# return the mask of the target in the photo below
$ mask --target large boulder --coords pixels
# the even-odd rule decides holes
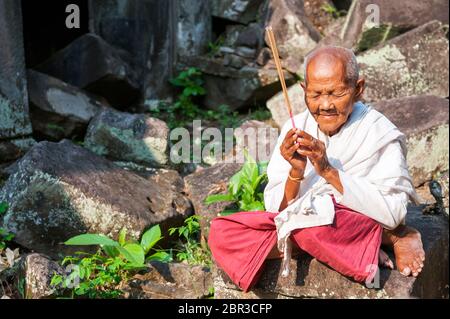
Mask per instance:
[[[310,51],[314,49],[321,38],[320,34],[305,15],[304,4],[303,0],[270,0],[264,14],[266,18],[265,25],[272,26],[277,43],[277,47],[285,69],[293,73],[299,73],[304,58]],[[266,44],[269,44],[267,34],[265,37]]]
[[[27,90],[24,51],[23,39],[22,16],[21,3],[13,0],[8,0],[0,2],[0,42],[2,45],[0,52],[0,148],[7,148],[4,144],[9,143],[6,139],[24,138],[31,135],[32,131],[31,123],[29,119]],[[26,148],[33,144],[30,140]],[[0,154],[0,162],[3,161],[1,152]],[[9,157],[15,153],[9,153]],[[18,144],[24,144],[19,141]],[[11,143],[16,144],[13,140]]]
[[[233,203],[229,202],[220,202],[209,205],[206,205],[204,201],[210,194],[222,194],[227,193],[227,187],[229,179],[236,173],[238,172],[242,165],[235,163],[221,163],[188,175],[184,178],[185,186],[185,192],[190,199],[194,207],[195,214],[201,217],[200,220],[201,231],[203,240],[207,238],[209,233],[210,221],[214,218],[228,206]]]
[[[128,106],[135,101],[138,96],[139,88],[138,75],[132,66],[132,56],[126,51],[113,47],[97,35],[91,34],[85,34],[77,39],[61,50],[57,52],[46,61],[36,67],[36,70],[48,74],[76,87],[85,89],[90,92],[97,94],[106,98],[111,105],[122,109]]]
[[[15,172],[10,176],[0,193],[0,201],[9,203],[9,209],[3,219],[2,227],[15,234],[15,241],[26,248],[52,256],[56,256],[60,250],[68,253],[78,249],[59,245],[70,237],[83,233],[99,233],[115,237],[122,228],[126,228],[131,236],[138,238],[144,230],[153,225],[160,224],[163,234],[167,234],[168,228],[180,226],[192,211],[191,204],[186,197],[156,183],[152,183],[137,175],[120,168],[111,162],[67,140],[58,143],[46,142],[37,143],[18,163]]]
[[[208,15],[196,16],[199,23],[196,30],[181,30],[177,28],[191,25],[190,18],[184,20],[184,13],[200,14],[204,12],[201,7],[204,1],[190,1],[192,11],[185,12],[179,1],[131,0],[89,0],[89,27],[91,32],[99,36],[112,46],[123,49],[130,53],[135,64],[145,104],[156,106],[159,100],[169,98],[171,94],[171,87],[168,81],[173,75],[176,55],[177,37],[181,36],[181,47],[185,47],[186,42],[190,35],[195,35],[193,39],[197,43],[192,43],[192,49],[202,45],[207,38],[200,40],[198,36],[204,32],[200,30],[206,27],[202,22],[208,19]],[[184,32],[185,38],[178,32]],[[188,5],[188,1],[182,1]]]
[[[30,114],[34,132],[44,138],[55,140],[60,140],[63,138],[77,136],[82,138],[89,122],[104,104],[97,98],[73,86],[63,82],[58,79],[36,71],[28,70],[28,88],[30,103]]]
[[[287,108],[286,103],[283,92],[279,92],[274,96],[267,101],[266,106],[270,111],[273,119],[280,129],[286,123],[289,119],[289,114]],[[304,92],[302,88],[299,83],[296,83],[288,88],[288,94],[292,109],[293,115],[297,115],[307,109],[304,97]]]
[[[207,269],[200,266],[193,266],[182,263],[171,263],[151,262],[149,266],[149,270],[144,273],[136,275],[123,289],[125,293],[125,298],[136,299],[201,299],[210,295],[213,287],[212,273]]]
[[[212,14],[213,16],[239,23],[246,24],[256,20],[261,6],[264,2],[264,0],[212,0]]]
[[[449,134],[449,103],[448,99],[427,95],[423,95],[387,100],[373,103],[374,108],[381,112],[397,126],[407,137],[407,147],[408,151],[407,158],[408,167],[413,179],[414,185],[419,186],[432,179],[440,173],[449,170],[449,146],[448,142]]]
[[[389,36],[389,32],[392,34],[417,27],[432,20],[437,20],[448,25],[449,21],[449,2],[446,0],[436,0],[431,3],[419,0],[399,0],[395,1],[383,0],[354,0],[348,13],[346,22],[341,34],[342,41],[344,46],[351,48],[352,47],[359,48],[370,46]],[[378,25],[373,20],[374,13],[378,13]],[[387,25],[389,29],[382,27]]]
[[[433,21],[414,29],[387,42],[382,46],[378,46],[357,57],[362,76],[366,79],[367,86],[364,97],[368,102],[414,95],[427,94],[445,97],[449,96],[448,82],[449,72],[449,43],[446,35],[448,27],[437,21]]]
[[[264,102],[273,95],[280,91],[281,87],[276,69],[246,66],[238,70],[232,67],[226,67],[219,61],[203,56],[197,57],[185,57],[180,60],[179,69],[184,69],[187,67],[195,67],[203,72],[204,86],[207,93],[205,97],[205,105],[210,108],[214,109],[223,104],[228,105],[232,110],[245,106],[249,106]],[[288,86],[294,81],[294,77],[285,71],[285,78]]]
[[[92,120],[89,124],[85,138],[85,147],[100,155],[105,156],[114,160],[134,162],[147,165],[151,167],[160,167],[168,164],[169,140],[169,130],[165,122],[155,118],[142,114],[134,114],[116,111],[108,108],[103,108]]]
[[[205,53],[212,36],[211,33],[212,28],[211,13],[211,4],[209,0],[190,0],[177,2],[179,13],[177,27],[177,54],[180,56],[186,56],[199,55]]]
[[[396,270],[381,269],[378,280],[368,284],[375,288],[368,288],[363,284],[358,283],[340,274],[305,253],[291,260],[291,274],[285,278],[281,276],[281,260],[269,260],[265,262],[263,273],[256,285],[250,292],[244,293],[237,287],[221,269],[215,266],[213,271],[214,277],[215,299],[231,299],[302,298],[321,298],[325,299],[336,298],[360,299],[365,298],[378,299],[401,298],[449,298],[448,285],[449,274],[448,263],[448,250],[449,244],[448,221],[441,216],[422,215],[420,207],[410,207],[407,217],[407,224],[417,228],[421,233],[426,255],[425,267],[418,278],[410,277],[405,277]]]

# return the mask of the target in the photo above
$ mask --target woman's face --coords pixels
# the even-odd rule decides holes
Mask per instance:
[[[360,79],[355,83],[347,83],[345,76],[345,67],[342,61],[336,60],[332,63],[328,60],[327,63],[316,63],[312,61],[308,64],[306,84],[301,84],[305,92],[305,101],[310,112],[313,116],[318,124],[321,131],[330,136],[335,135],[345,123],[349,117],[353,109],[353,105],[360,97],[364,88],[364,80]]]

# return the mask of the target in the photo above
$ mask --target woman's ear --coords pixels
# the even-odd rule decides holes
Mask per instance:
[[[358,100],[362,97],[365,87],[365,80],[364,78],[360,78],[357,82],[356,84],[355,91],[355,99]]]

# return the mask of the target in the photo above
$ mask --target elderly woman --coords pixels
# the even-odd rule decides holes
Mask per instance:
[[[397,269],[406,276],[416,276],[421,272],[425,258],[420,235],[416,230],[404,225],[408,201],[419,202],[406,166],[405,136],[383,115],[360,101],[366,83],[359,76],[356,58],[351,50],[337,47],[322,47],[310,53],[306,59],[305,80],[301,85],[305,93],[305,100],[308,110],[293,117],[297,128],[293,129],[290,121],[284,125],[267,170],[269,181],[264,194],[267,212],[243,212],[225,217],[218,217],[212,221],[208,241],[215,261],[242,290],[248,291],[259,278],[266,259],[283,257],[283,276],[289,273],[289,261],[293,248],[295,253],[306,252],[339,272],[360,282],[371,281],[375,275],[379,264],[393,268],[393,264],[380,248],[381,244],[393,247]]]

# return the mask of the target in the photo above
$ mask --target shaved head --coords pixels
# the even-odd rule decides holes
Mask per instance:
[[[324,46],[314,50],[307,55],[305,59],[305,72],[304,76],[306,83],[308,80],[308,69],[311,67],[316,70],[320,70],[323,72],[337,68],[341,68],[345,77],[344,81],[349,84],[354,85],[359,78],[359,69],[356,58],[352,50],[346,48],[333,46]]]
[[[336,134],[345,123],[352,111],[354,104],[360,99],[364,89],[365,82],[363,78],[359,78],[359,70],[355,55],[351,50],[344,48],[332,46],[324,46],[316,49],[309,53],[305,60],[305,83],[300,83],[305,93],[305,103],[318,124],[320,129],[326,134],[330,136]]]

